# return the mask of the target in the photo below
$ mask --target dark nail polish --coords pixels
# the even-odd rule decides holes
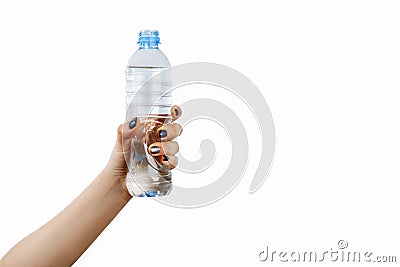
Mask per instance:
[[[160,152],[160,148],[156,146],[152,147],[150,149],[151,154],[156,154]]]
[[[163,155],[163,161],[168,161],[168,157],[165,155]]]
[[[132,118],[132,120],[129,124],[129,128],[132,129],[136,126],[137,120],[136,116],[133,120]]]
[[[180,115],[179,114],[179,111],[176,107],[174,110],[176,116]]]
[[[167,131],[165,130],[160,130],[159,133],[159,137],[162,138],[166,137],[167,135]]]

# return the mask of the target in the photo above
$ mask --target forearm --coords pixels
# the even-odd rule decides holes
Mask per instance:
[[[71,266],[91,244],[127,203],[130,198],[123,190],[118,179],[114,179],[112,169],[105,168],[99,175],[74,201],[55,217],[46,224],[22,240],[8,252],[0,262],[0,266],[11,266],[15,267],[24,266]]]

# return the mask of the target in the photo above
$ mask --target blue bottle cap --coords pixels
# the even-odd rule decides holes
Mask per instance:
[[[139,36],[138,43],[140,48],[158,48],[158,44],[160,43],[159,32],[155,30],[142,30],[139,32]]]

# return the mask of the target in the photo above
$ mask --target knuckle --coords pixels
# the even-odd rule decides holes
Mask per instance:
[[[125,124],[120,124],[117,129],[117,133],[120,134],[122,134],[123,129],[124,125]]]
[[[172,141],[172,145],[177,149],[179,150],[179,146],[178,142],[174,141]]]
[[[176,124],[175,128],[176,132],[176,135],[179,136],[180,136],[183,130],[182,126],[180,124]]]

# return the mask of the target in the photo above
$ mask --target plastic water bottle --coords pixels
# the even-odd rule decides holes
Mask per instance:
[[[127,158],[127,162],[129,169],[127,176],[127,187],[131,196],[146,196],[150,197],[163,196],[169,193],[172,187],[171,172],[166,166],[162,164],[162,157],[153,157],[148,152],[148,147],[155,142],[160,141],[156,133],[158,128],[163,125],[171,122],[171,116],[170,111],[172,102],[171,95],[168,91],[171,86],[171,77],[166,74],[162,71],[171,66],[168,59],[158,47],[160,40],[158,31],[150,30],[144,30],[139,32],[139,48],[131,57],[126,68],[126,93],[127,121],[130,121],[136,117],[140,120],[141,128],[138,135],[133,138],[132,143],[132,149],[130,154]]]

